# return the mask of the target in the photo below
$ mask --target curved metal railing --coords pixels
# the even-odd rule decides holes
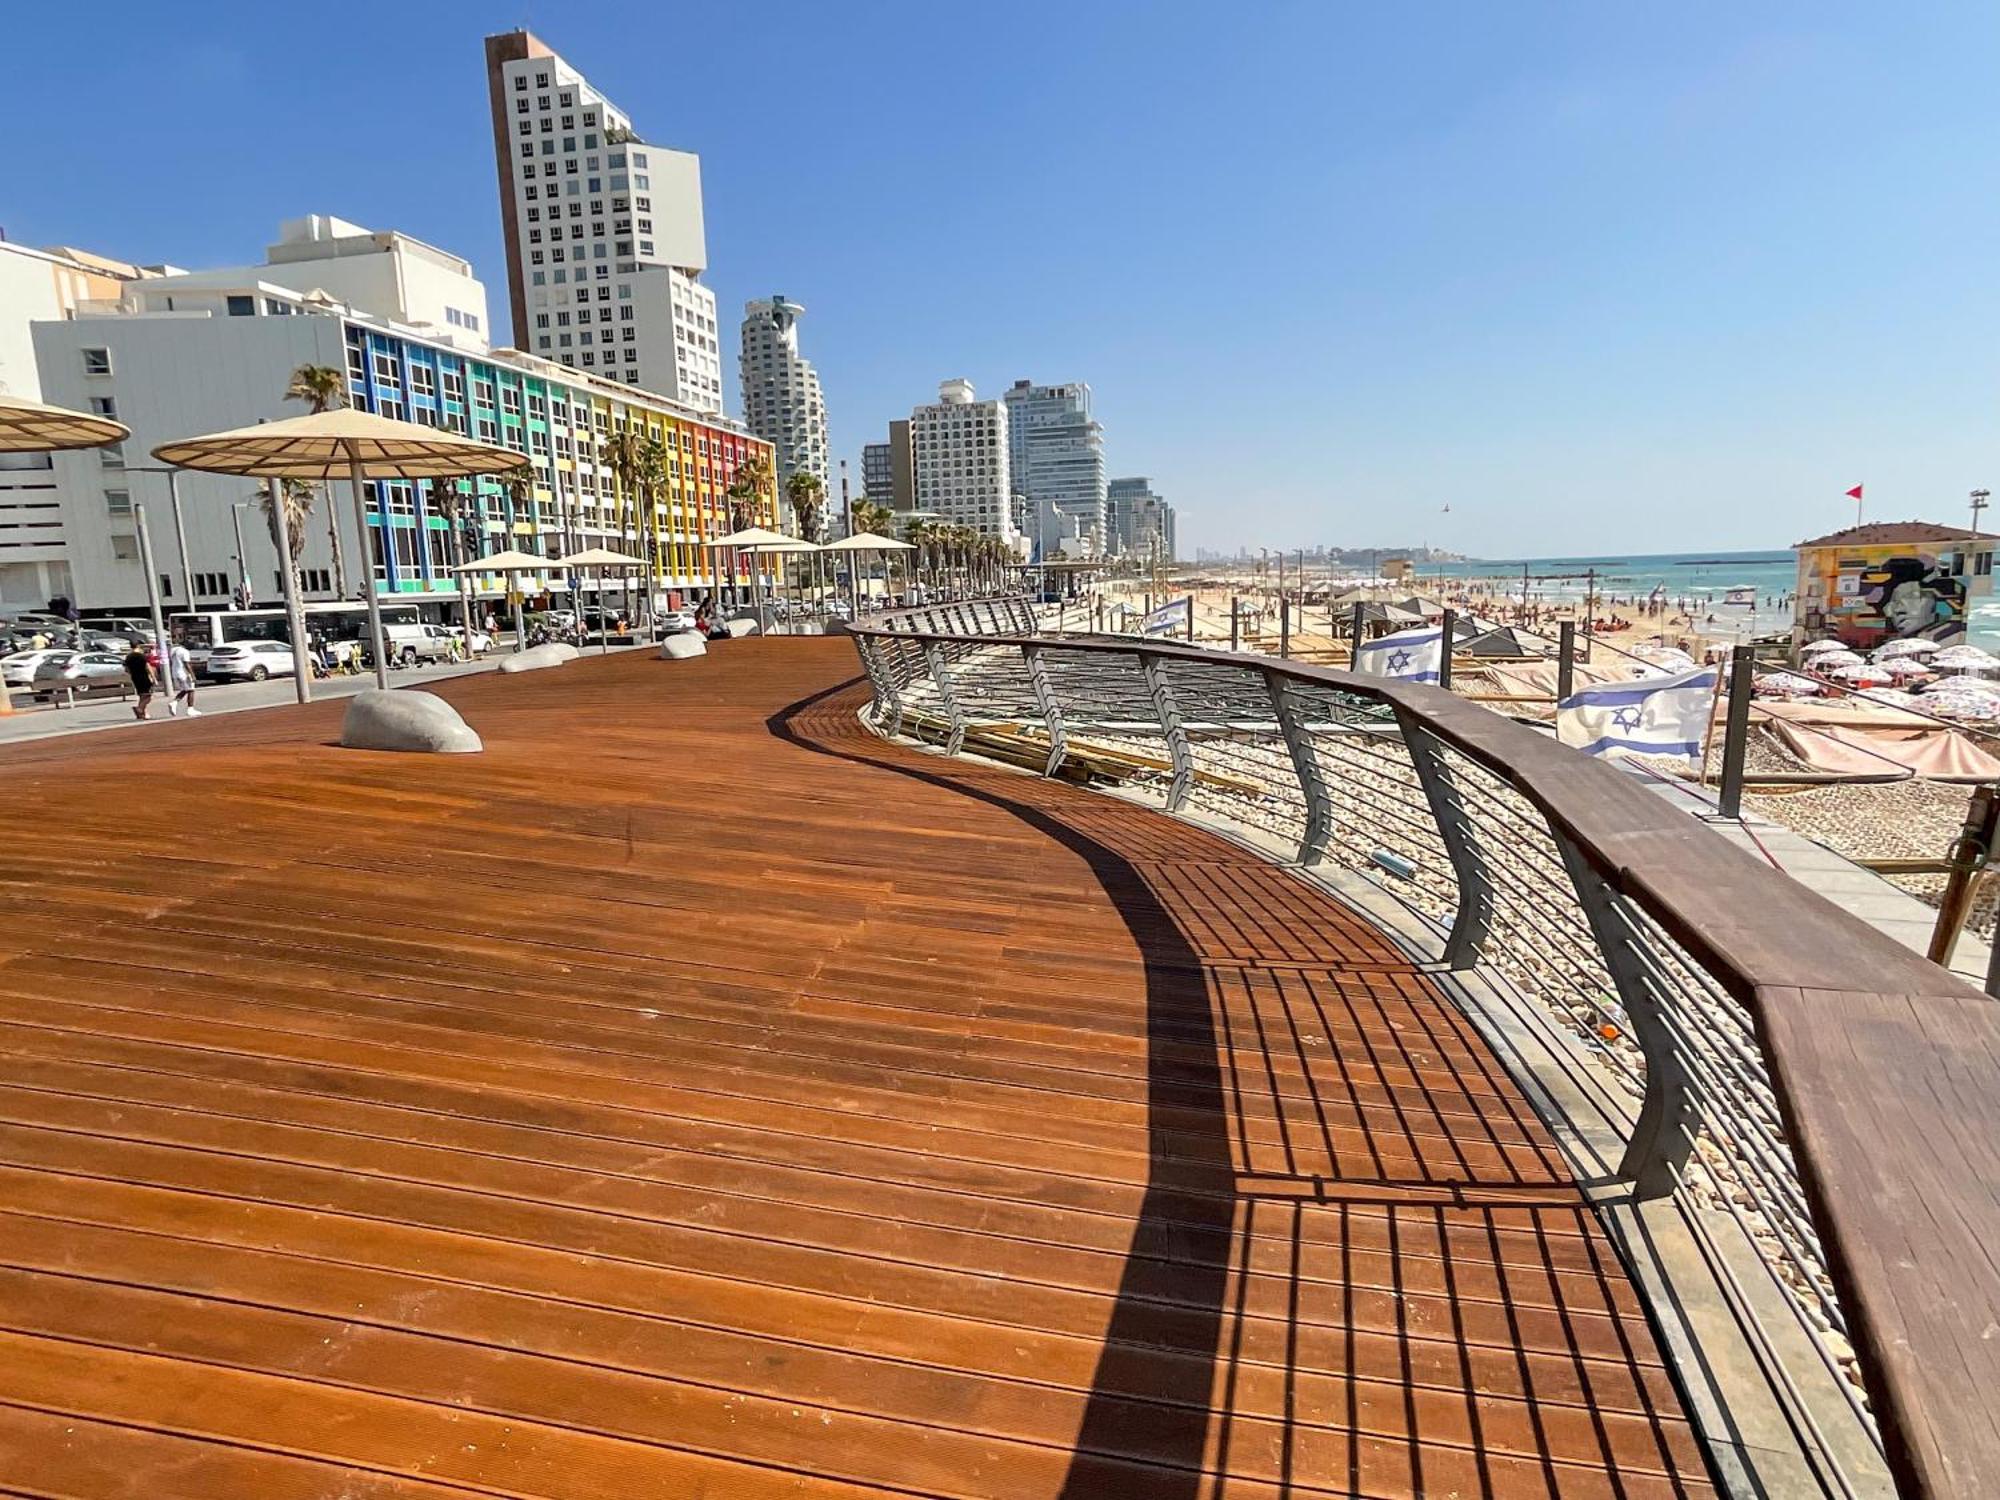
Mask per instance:
[[[1751,858],[1615,769],[1444,691],[1273,659],[1119,637],[1042,635],[1026,600],[982,600],[881,616],[854,630],[877,729],[1151,792],[1168,812],[1198,812],[1283,844],[1305,865],[1337,865],[1392,894],[1432,928],[1444,963],[1497,971],[1634,1099],[1634,1121],[1619,1170],[1640,1199],[1679,1193],[1733,1218],[1761,1257],[1832,1377],[1909,1495],[2000,1493],[2000,1444],[1986,1394],[2000,1374],[1999,1342],[1962,1331],[2000,1324],[2000,1276],[1983,1246],[2000,1242],[2000,1215],[1982,1147],[1966,1152],[1934,1139],[1870,1138],[1871,1124],[1897,1132],[1974,1131],[2000,1113],[2000,1029],[1984,996]],[[1935,1163],[1928,1238],[1874,1199],[1941,1151],[1957,1165]],[[1846,1077],[1829,1070],[1827,1045],[1856,1064]],[[1894,1072],[1868,1076],[1871,1054]]]

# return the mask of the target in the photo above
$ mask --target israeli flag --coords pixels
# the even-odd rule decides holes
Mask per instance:
[[[1593,755],[1631,753],[1699,758],[1702,754],[1718,683],[1718,668],[1710,667],[1632,682],[1610,683],[1579,688],[1558,704],[1557,729],[1561,742]]]
[[[1436,683],[1439,679],[1443,644],[1442,627],[1420,627],[1395,633],[1376,640],[1362,642],[1355,654],[1355,671],[1400,680]]]

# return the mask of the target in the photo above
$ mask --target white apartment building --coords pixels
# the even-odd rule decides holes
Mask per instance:
[[[747,303],[742,324],[739,372],[743,390],[744,420],[750,431],[775,446],[779,496],[784,497],[786,481],[795,473],[810,473],[820,481],[823,493],[831,501],[827,421],[819,378],[812,364],[799,352],[798,321],[806,309],[780,295]]]
[[[127,286],[166,268],[148,269],[64,247],[40,250],[0,240],[0,391],[30,399],[46,399],[34,350],[33,323],[71,318],[80,307],[117,299]],[[0,454],[0,605],[42,607],[54,596],[73,594],[54,459],[46,453]],[[81,409],[105,411],[102,403],[89,403]]]
[[[466,260],[396,231],[372,231],[329,215],[312,215],[284,222],[262,265],[164,274],[125,287],[122,304],[127,312],[185,312],[224,316],[285,315],[297,304],[356,307],[466,352],[485,352],[490,328],[485,289]]]
[[[722,371],[714,294],[698,280],[707,263],[698,156],[642,141],[628,116],[531,33],[515,31],[486,38],[486,56],[515,345],[540,357],[649,390],[698,412],[722,411]]]
[[[971,381],[956,379],[941,382],[939,402],[915,408],[909,421],[916,508],[949,525],[963,526],[998,537],[1017,548],[1021,538],[1014,519],[1010,475],[1008,409],[1002,400],[977,401]]]
[[[1091,415],[1091,388],[1082,381],[1041,387],[1020,379],[1004,395],[1009,421],[1010,462],[1015,490],[1026,498],[1038,526],[1037,544],[1046,556],[1073,550],[1080,541],[1090,555],[1103,556],[1107,548],[1106,481],[1102,428]]]

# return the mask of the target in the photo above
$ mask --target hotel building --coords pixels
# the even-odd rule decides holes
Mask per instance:
[[[1007,406],[999,400],[977,401],[971,381],[955,379],[941,382],[939,402],[913,409],[910,426],[916,509],[931,514],[944,524],[971,528],[1018,546],[1021,537],[1012,514]]]
[[[515,345],[545,360],[658,393],[688,410],[720,414],[723,402],[715,297],[698,279],[707,260],[698,156],[649,143],[638,135],[628,117],[542,41],[524,30],[486,37],[485,52]]]

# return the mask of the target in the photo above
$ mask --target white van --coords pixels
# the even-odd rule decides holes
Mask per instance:
[[[450,660],[453,653],[453,637],[441,627],[419,623],[384,621],[383,632],[388,641],[391,656],[407,665],[419,662],[440,662]]]

